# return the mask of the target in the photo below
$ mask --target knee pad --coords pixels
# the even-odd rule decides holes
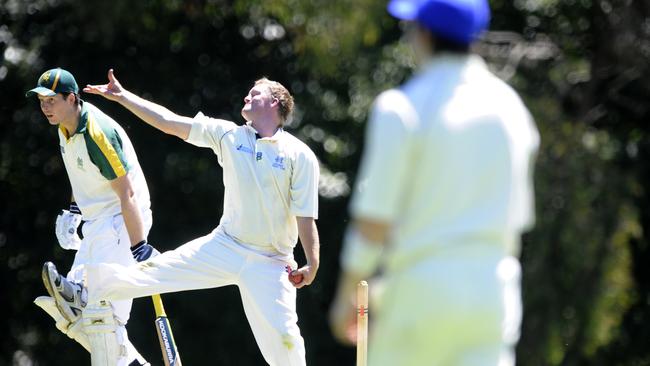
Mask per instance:
[[[91,352],[91,366],[110,366],[117,365],[121,361],[125,361],[125,357],[127,352],[123,339],[117,330],[119,325],[114,316],[112,307],[109,302],[101,301],[99,303],[93,304],[89,304],[82,313],[83,330],[89,341]]]
[[[38,296],[33,302],[42,309],[55,320],[56,326],[61,332],[66,333],[70,322],[65,319],[61,314],[56,306],[55,300],[49,296]]]
[[[42,309],[55,320],[55,324],[58,329],[69,337],[82,345],[86,350],[90,352],[90,347],[87,336],[83,331],[82,323],[80,319],[72,324],[63,317],[56,306],[55,300],[49,296],[39,296],[33,302]]]

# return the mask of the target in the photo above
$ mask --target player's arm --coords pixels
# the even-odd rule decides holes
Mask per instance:
[[[340,258],[341,269],[336,296],[330,310],[330,323],[334,336],[344,343],[351,343],[354,337],[349,332],[354,319],[354,297],[357,283],[361,280],[367,280],[375,274],[381,263],[384,247],[389,238],[392,226],[399,218],[399,211],[410,176],[410,163],[413,159],[412,127],[415,126],[414,114],[410,104],[399,91],[388,91],[379,96],[375,102],[368,125],[362,161],[351,204],[352,223],[347,229]]]
[[[361,217],[353,220],[352,225],[365,239],[377,244],[378,245],[382,245],[386,240],[391,226],[390,223],[378,220],[367,218]]]
[[[148,124],[168,134],[176,136],[186,140],[189,136],[192,125],[192,118],[181,116],[160,105],[154,103],[144,99],[124,89],[115,77],[112,68],[108,72],[108,83],[103,85],[88,85],[82,90],[85,92],[100,95],[108,99],[119,103]]]
[[[306,258],[307,264],[296,271],[298,273],[303,275],[303,280],[299,283],[295,285],[298,288],[311,284],[314,280],[319,267],[320,259],[320,245],[317,227],[314,218],[310,217],[297,217],[298,233],[301,244]]]
[[[346,245],[354,245],[353,243],[349,243],[349,241],[357,240],[370,247],[370,251],[382,252],[390,230],[391,226],[389,222],[373,219],[360,217],[353,220],[349,227],[346,236]],[[359,281],[368,279],[368,274],[364,273],[360,273],[353,270],[347,270],[344,268],[339,279],[339,286],[343,288],[342,291],[348,294],[354,293],[354,290]],[[360,258],[353,258],[353,260],[359,260]],[[352,256],[358,253],[351,253]]]
[[[374,272],[379,261],[391,228],[390,222],[361,217],[353,220],[348,227],[345,237],[344,249],[341,258],[341,265],[342,269],[338,280],[337,291],[329,313],[331,327],[333,334],[341,343],[348,344],[354,343],[356,336],[353,325],[354,315],[353,311],[354,297],[358,283],[363,280],[367,280]]]
[[[111,187],[119,198],[121,207],[121,210],[129,237],[131,246],[134,246],[146,239],[144,234],[143,223],[137,203],[137,199],[128,174],[122,176],[114,179],[110,183]]]
[[[368,246],[367,250],[372,252],[381,253],[386,243],[391,226],[389,222],[361,217],[353,220],[348,229],[345,240],[346,250],[355,245],[355,241],[360,243],[364,246]],[[350,289],[354,288],[359,281],[367,279],[370,274],[366,273],[374,269],[365,270],[360,267],[361,272],[355,271],[356,267],[347,268],[344,264],[340,280],[341,284]],[[344,254],[349,254],[353,261],[361,259],[357,257],[366,253],[358,253],[353,250],[349,250]]]

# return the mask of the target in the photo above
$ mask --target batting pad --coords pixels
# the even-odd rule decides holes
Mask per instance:
[[[39,296],[34,301],[35,304],[42,309],[55,320],[57,329],[58,329],[69,337],[73,339],[83,346],[90,353],[90,345],[86,336],[81,330],[81,322],[78,321],[72,324],[63,317],[56,306],[55,301],[51,296]]]

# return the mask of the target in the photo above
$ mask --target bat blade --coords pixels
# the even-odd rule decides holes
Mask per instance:
[[[161,299],[159,295],[154,295],[152,298],[156,314],[155,325],[159,340],[165,366],[182,366],[180,357],[172,332],[170,323],[166,315]]]

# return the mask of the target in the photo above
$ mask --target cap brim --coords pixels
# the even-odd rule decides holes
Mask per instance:
[[[418,4],[421,2],[417,0],[391,0],[387,6],[388,12],[394,17],[399,19],[411,21],[417,19],[418,8]]]
[[[42,96],[55,96],[56,94],[55,92],[50,89],[43,87],[37,87],[35,88],[30,90],[25,93],[26,97],[29,97],[35,94],[38,94]]]

